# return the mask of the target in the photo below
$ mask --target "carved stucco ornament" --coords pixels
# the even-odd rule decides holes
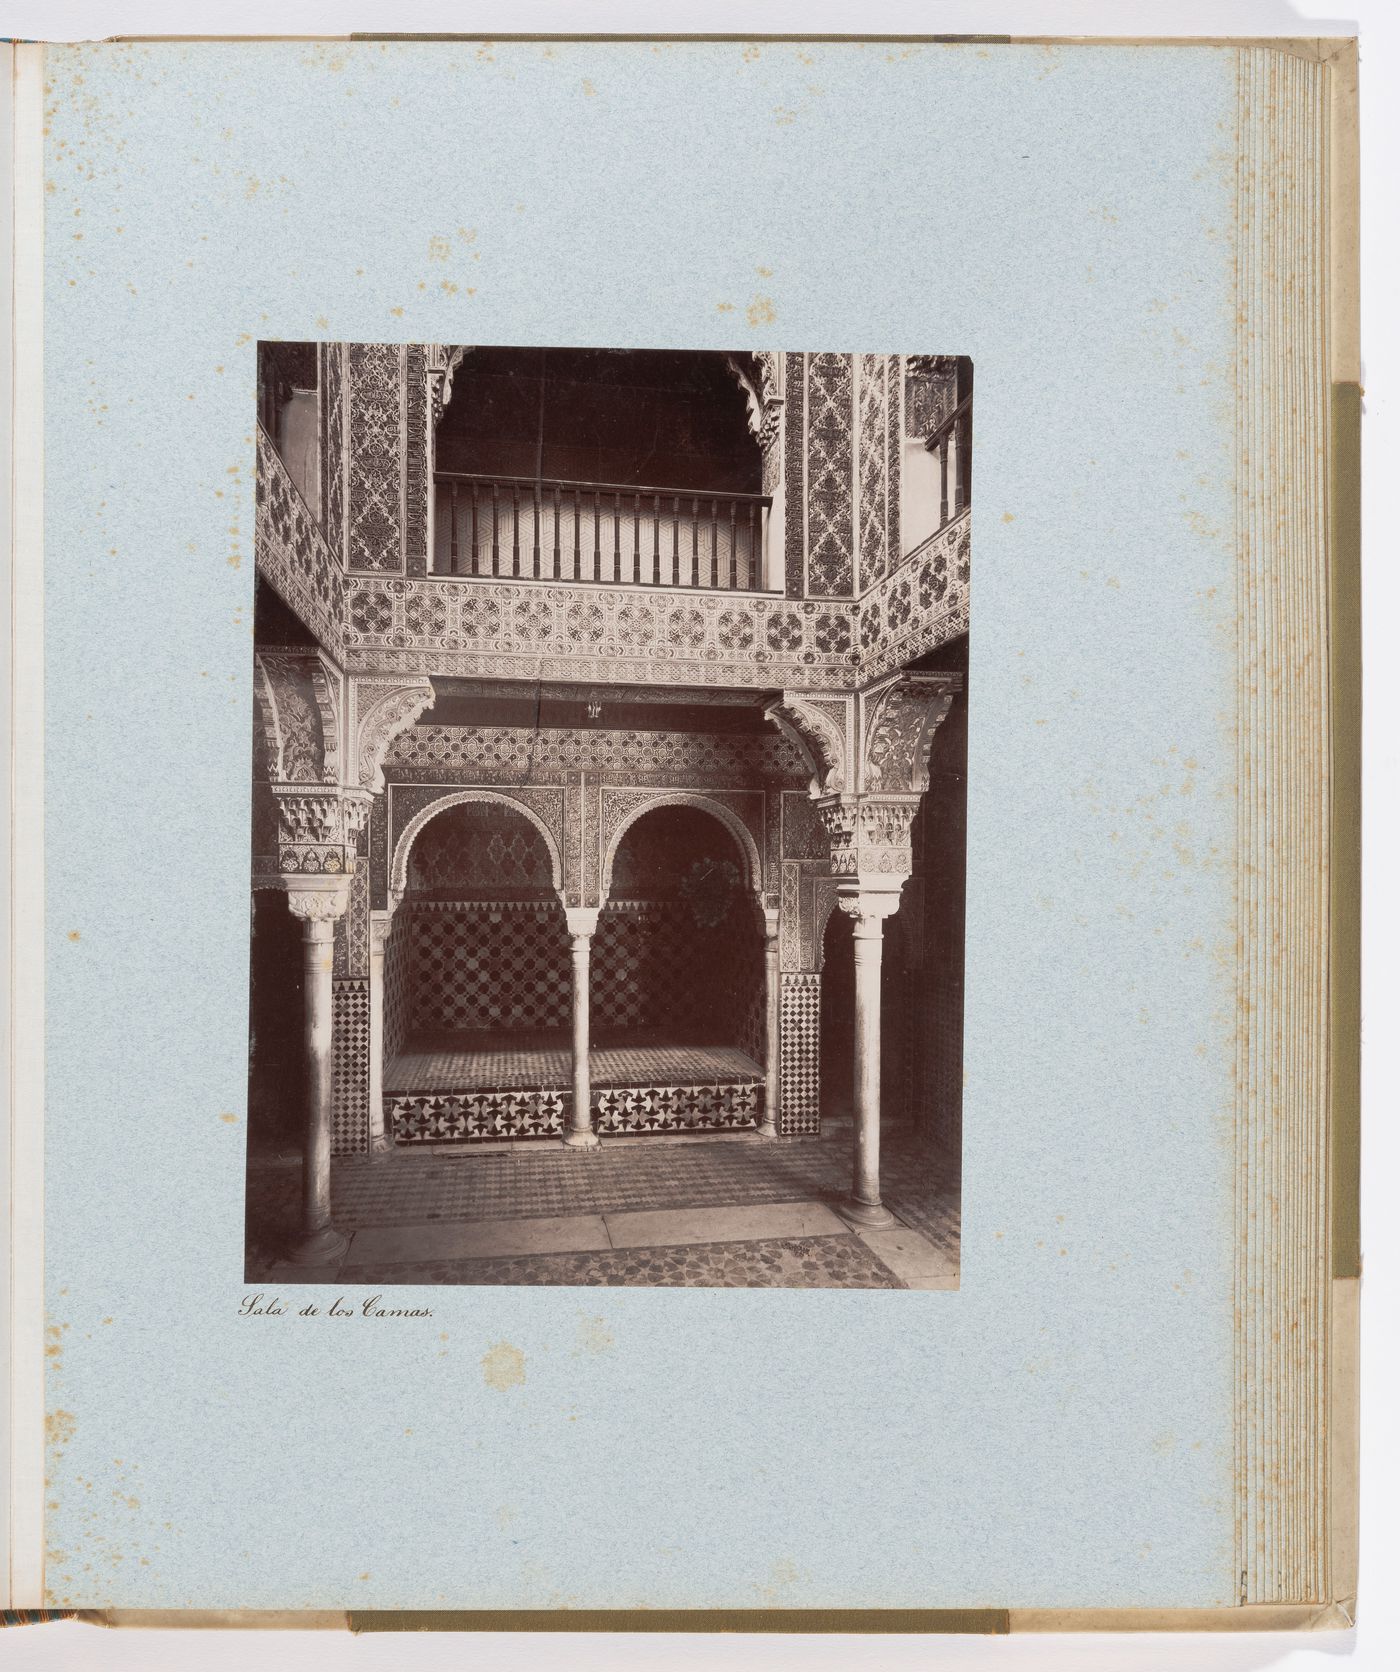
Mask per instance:
[[[745,396],[749,431],[765,451],[776,438],[781,422],[784,397],[782,386],[781,357],[769,351],[748,355],[730,355],[726,357],[726,367]]]
[[[261,650],[255,654],[254,695],[256,717],[262,733],[271,774],[277,781],[300,783],[337,783],[340,771],[340,712],[339,677],[316,650],[290,648]]]
[[[427,344],[425,348],[426,371],[430,403],[431,422],[435,427],[440,421],[446,406],[450,403],[455,372],[470,349],[466,346],[438,344]]]
[[[928,788],[930,755],[934,734],[947,714],[961,682],[958,674],[903,674],[864,700],[860,782],[863,792],[877,794],[920,794]]]
[[[811,771],[810,793],[813,798],[840,793],[846,789],[848,781],[845,740],[840,729],[831,717],[796,693],[784,692],[782,696],[769,704],[764,711],[765,718],[793,742]]]
[[[383,766],[393,741],[416,722],[435,700],[434,688],[427,676],[406,676],[398,679],[380,680],[356,679],[354,687],[356,726],[355,753],[357,782],[360,787],[376,794],[384,792]]]

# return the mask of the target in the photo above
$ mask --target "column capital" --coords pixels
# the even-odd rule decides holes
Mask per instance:
[[[862,892],[892,889],[897,894],[903,882],[912,874],[911,827],[922,797],[916,793],[880,796],[847,794],[822,798],[817,804],[830,844],[832,875],[857,885]]]
[[[374,909],[369,912],[369,931],[370,951],[372,955],[382,955],[392,932],[396,903],[385,910]]]
[[[776,943],[778,939],[780,930],[780,909],[761,905],[762,922],[765,941],[771,943]]]
[[[286,874],[346,876],[355,868],[357,838],[367,822],[373,798],[364,790],[344,790],[336,785],[275,782],[269,786],[276,819],[276,870]]]
[[[596,931],[601,907],[567,906],[564,910],[569,934],[575,940],[591,938]]]
[[[882,934],[883,921],[898,910],[901,897],[901,882],[895,882],[893,887],[882,886],[887,879],[877,879],[874,886],[867,886],[867,879],[862,879],[858,886],[838,892],[837,903],[840,910],[853,919],[853,936],[857,939],[879,939]]]
[[[349,879],[344,875],[286,874],[281,881],[286,891],[289,911],[306,925],[309,938],[324,938],[332,932],[334,922],[344,915],[349,903]]]

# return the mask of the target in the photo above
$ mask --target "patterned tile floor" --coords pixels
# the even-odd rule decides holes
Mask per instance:
[[[339,1278],[348,1284],[552,1285],[828,1288],[890,1289],[903,1286],[892,1271],[854,1235],[831,1236],[627,1249],[495,1259],[425,1262],[380,1268],[368,1266],[343,1266]]]
[[[531,1088],[566,1089],[571,1083],[571,1057],[567,1038],[561,1034],[467,1035],[458,1033],[417,1036],[385,1066],[385,1093],[400,1095]],[[728,1046],[676,1043],[642,1033],[599,1036],[589,1053],[590,1075],[594,1087],[708,1083],[718,1081],[762,1082],[763,1067],[743,1052]]]
[[[851,1145],[850,1127],[837,1124],[813,1140],[669,1143],[641,1140],[607,1143],[595,1151],[573,1151],[554,1146],[488,1154],[466,1152],[337,1157],[332,1170],[333,1217],[345,1234],[369,1227],[464,1221],[535,1218],[802,1201],[836,1204],[849,1188]],[[886,1204],[903,1223],[915,1230],[955,1269],[959,1250],[959,1180],[954,1165],[890,1131],[883,1143],[882,1172]],[[249,1280],[270,1269],[296,1224],[300,1169],[295,1160],[254,1161],[249,1174],[248,1204]],[[530,1255],[527,1260],[577,1257]]]

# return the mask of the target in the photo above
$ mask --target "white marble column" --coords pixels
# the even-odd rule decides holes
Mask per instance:
[[[597,1148],[600,1141],[592,1126],[590,1064],[590,976],[592,939],[597,927],[599,907],[569,907],[565,913],[570,936],[573,968],[572,1019],[572,1105],[569,1128],[563,1139],[565,1146],[582,1149]]]
[[[780,1019],[779,911],[765,908],[763,912],[765,945],[764,950],[765,978],[765,1082],[763,1118],[757,1130],[759,1136],[765,1139],[775,1139],[779,1136],[778,1117],[781,1092]]]
[[[839,906],[853,918],[853,942],[855,975],[854,1126],[852,1198],[838,1209],[845,1218],[862,1226],[879,1228],[896,1223],[881,1199],[880,1170],[881,1070],[881,975],[883,920],[898,908],[899,893],[861,893],[840,899]]]
[[[385,911],[370,911],[369,932],[369,1108],[368,1116],[369,1150],[371,1154],[391,1153],[392,1143],[384,1124],[384,1097],[383,1086],[385,997],[384,972],[387,947],[392,933],[394,912],[392,907]]]
[[[304,1044],[306,1060],[306,1094],[304,1116],[301,1234],[287,1257],[298,1264],[330,1264],[344,1254],[349,1242],[332,1225],[330,1187],[333,1025],[332,968],[335,923],[348,906],[349,886],[346,876],[322,875],[288,879],[288,908],[303,924],[303,956]]]

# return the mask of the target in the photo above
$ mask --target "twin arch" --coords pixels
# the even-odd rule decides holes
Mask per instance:
[[[542,837],[549,855],[553,886],[563,905],[569,905],[564,882],[563,862],[558,837],[531,806],[505,792],[483,788],[449,791],[416,814],[399,837],[392,856],[389,884],[391,900],[401,899],[407,888],[408,861],[416,837],[436,816],[457,805],[474,802],[499,804],[524,817]],[[690,806],[717,819],[733,837],[741,852],[747,887],[756,894],[761,892],[763,880],[761,854],[750,830],[732,810],[702,794],[660,790],[627,812],[611,835],[602,863],[598,900],[603,905],[610,897],[615,857],[624,834],[643,816],[662,807]]]

